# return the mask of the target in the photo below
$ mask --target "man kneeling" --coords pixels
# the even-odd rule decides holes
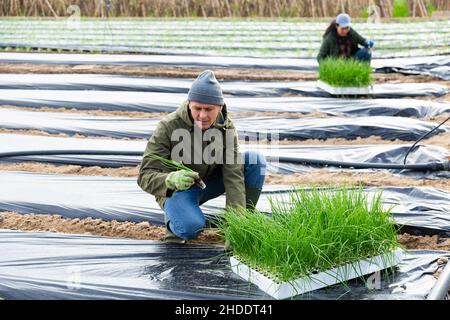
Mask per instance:
[[[226,193],[226,208],[246,207],[253,210],[259,198],[265,177],[266,162],[262,154],[255,152],[239,152],[237,134],[232,121],[228,116],[221,88],[212,71],[206,70],[199,75],[190,88],[187,100],[174,112],[162,118],[148,142],[141,164],[137,183],[143,190],[155,196],[157,201],[165,213],[166,240],[177,241],[191,240],[197,237],[205,224],[205,217],[199,206],[209,200]],[[182,170],[173,171],[152,156],[155,155],[180,162],[194,171]],[[196,183],[201,178],[207,186],[203,189]]]

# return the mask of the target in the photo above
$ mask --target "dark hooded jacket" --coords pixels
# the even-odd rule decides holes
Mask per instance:
[[[340,57],[341,51],[338,42],[338,38],[337,31],[334,29],[324,35],[320,50],[317,59],[319,62],[323,59],[330,57],[336,58]],[[368,49],[368,44],[367,40],[358,34],[354,29],[350,28],[350,30],[347,36],[349,38],[350,46],[350,51],[352,56],[359,50],[358,44]]]

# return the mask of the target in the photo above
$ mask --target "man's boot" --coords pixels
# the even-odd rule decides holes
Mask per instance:
[[[246,209],[253,210],[255,210],[257,202],[258,202],[262,189],[248,187],[247,186],[245,191],[246,193]]]
[[[183,239],[179,237],[170,230],[168,222],[165,215],[165,220],[166,232],[165,236],[164,241],[170,243],[186,243],[186,240]]]

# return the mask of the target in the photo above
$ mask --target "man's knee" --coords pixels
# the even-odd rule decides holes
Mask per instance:
[[[166,226],[169,226],[170,231],[179,237],[188,240],[194,239],[203,228],[205,224],[205,218],[199,206],[196,196],[193,191],[176,191],[170,198],[166,199],[164,207],[166,218]]]
[[[184,221],[175,228],[177,230],[172,230],[172,232],[176,234],[178,236],[186,240],[190,240],[195,239],[202,230],[205,224],[205,219],[202,217],[195,217]]]

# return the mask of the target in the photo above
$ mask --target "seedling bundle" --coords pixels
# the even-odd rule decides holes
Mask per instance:
[[[340,95],[351,94],[349,95],[358,94],[370,94],[372,90],[371,89],[372,80],[371,76],[372,70],[369,63],[353,59],[331,58],[327,58],[320,62],[319,69],[319,77],[318,86],[322,89],[332,94]]]
[[[150,154],[150,157],[155,160],[159,161],[166,167],[170,169],[177,170],[186,170],[191,172],[194,171],[190,168],[179,162],[177,162],[173,160],[169,160],[155,154]],[[202,189],[206,189],[206,185],[201,178],[195,180],[195,184]]]
[[[244,209],[236,209],[226,211],[220,224],[226,240],[231,242],[233,254],[230,260],[233,271],[243,278],[255,284],[275,298],[283,299],[362,276],[377,271],[393,267],[401,261],[401,252],[396,237],[396,229],[391,216],[390,209],[384,209],[381,194],[376,194],[370,202],[363,190],[355,188],[343,188],[331,191],[315,189],[310,190],[296,189],[289,192],[289,199],[270,199],[272,215]]]

